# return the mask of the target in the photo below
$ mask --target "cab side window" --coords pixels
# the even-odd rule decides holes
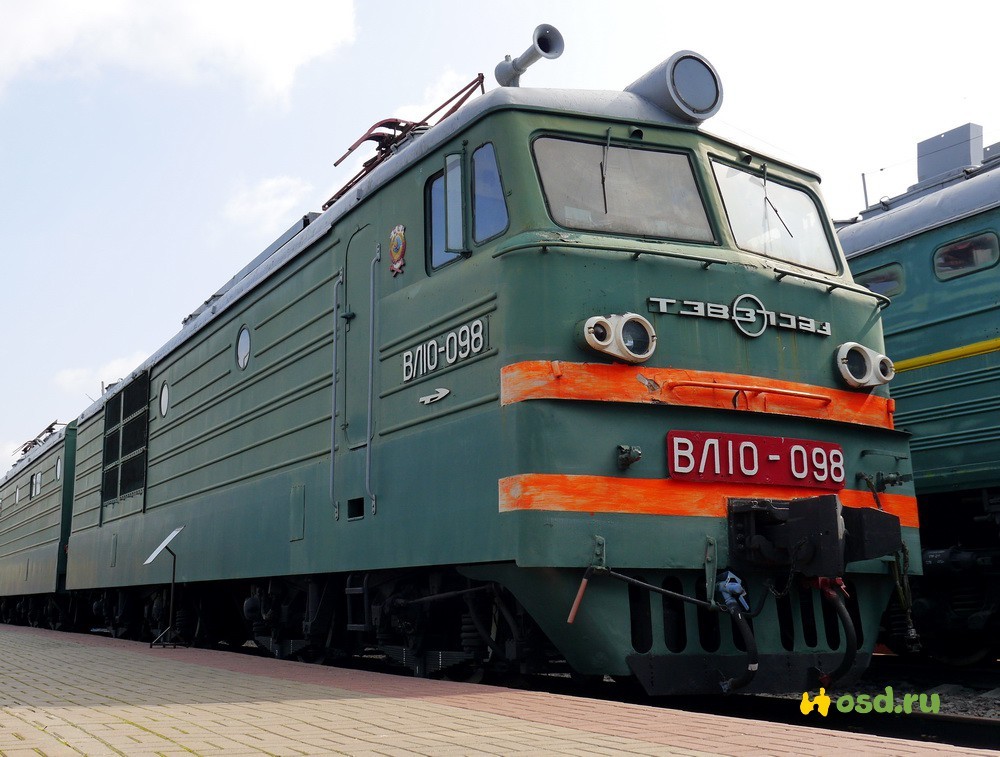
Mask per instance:
[[[476,243],[481,243],[502,233],[508,227],[508,214],[494,148],[491,143],[486,143],[474,151],[472,159],[473,194],[472,200],[473,220],[473,238]]]
[[[448,154],[444,158],[444,169],[431,177],[425,188],[425,208],[427,263],[431,272],[470,254],[470,243],[480,244],[498,236],[508,229],[509,219],[504,192],[493,143],[484,143],[471,154],[471,181],[466,180],[470,163],[469,157],[464,152]],[[471,241],[469,233],[468,221],[471,216]],[[471,189],[471,204],[468,198]]]
[[[447,225],[445,203],[445,175],[443,171],[431,179],[427,186],[425,200],[427,240],[427,245],[430,269],[435,270],[461,257],[461,252],[447,249],[446,240],[446,231]]]

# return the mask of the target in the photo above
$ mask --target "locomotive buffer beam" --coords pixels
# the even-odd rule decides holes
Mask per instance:
[[[732,558],[751,564],[769,566],[788,566],[794,571],[810,577],[841,577],[847,563],[893,555],[903,547],[899,517],[873,508],[855,508],[843,506],[835,494],[784,501],[765,499],[731,499],[729,505],[729,545]]]

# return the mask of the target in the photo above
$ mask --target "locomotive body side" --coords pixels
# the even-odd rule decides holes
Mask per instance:
[[[143,561],[174,527],[184,524],[184,556],[178,566],[178,577],[188,582],[292,574],[309,558],[301,556],[307,491],[311,525],[321,535],[331,510],[326,494],[329,488],[330,338],[332,279],[329,239],[306,251],[151,365],[142,366],[91,415],[82,419],[71,562],[71,589],[140,585],[170,581],[170,563],[143,565]],[[130,476],[129,462],[138,460],[142,469]]]

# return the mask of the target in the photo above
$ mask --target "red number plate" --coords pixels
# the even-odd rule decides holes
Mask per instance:
[[[667,436],[667,460],[670,477],[681,480],[808,487],[835,490],[843,489],[845,481],[845,462],[842,448],[837,444],[807,440],[712,432],[670,431]]]

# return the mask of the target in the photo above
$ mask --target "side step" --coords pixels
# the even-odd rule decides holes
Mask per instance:
[[[372,630],[369,597],[369,572],[362,575],[356,574],[349,574],[346,582],[345,591],[347,598],[347,622],[346,627],[348,631],[357,631],[366,632]]]

